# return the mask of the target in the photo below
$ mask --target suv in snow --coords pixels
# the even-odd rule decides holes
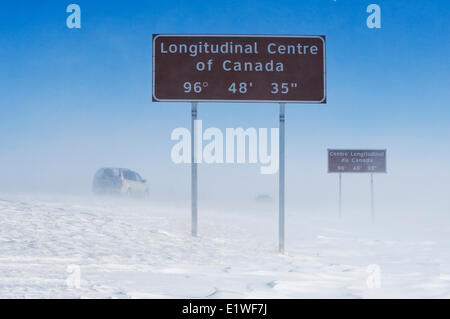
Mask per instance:
[[[149,192],[146,184],[146,180],[142,178],[139,174],[131,170],[123,168],[102,168],[97,171],[94,177],[93,184],[93,191],[97,194],[117,194],[131,196],[135,195],[148,196]]]

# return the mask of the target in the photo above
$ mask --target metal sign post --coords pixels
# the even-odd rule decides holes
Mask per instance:
[[[279,132],[279,158],[280,162],[279,167],[279,252],[284,254],[285,242],[285,103],[280,103]]]
[[[339,218],[343,217],[342,216],[342,173],[339,173]]]
[[[374,189],[373,174],[370,174],[371,181],[370,179],[371,187],[371,218],[373,224],[375,219],[374,201]]]
[[[197,172],[197,158],[196,154],[198,145],[196,145],[196,127],[195,122],[197,119],[197,102],[191,102],[192,109],[191,114],[191,204],[192,226],[192,236],[197,237],[198,221],[198,208],[197,204],[198,196],[198,187],[197,183],[198,179]]]

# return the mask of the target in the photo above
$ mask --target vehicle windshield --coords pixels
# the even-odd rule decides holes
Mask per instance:
[[[135,173],[136,177],[136,180],[140,182],[143,182],[144,181],[141,176],[137,173]]]

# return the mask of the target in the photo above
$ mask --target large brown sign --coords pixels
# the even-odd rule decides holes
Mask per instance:
[[[344,150],[328,149],[328,173],[386,173],[386,150]]]
[[[256,102],[326,103],[326,91],[325,36],[298,36],[214,35],[153,35],[153,101],[160,102],[173,101]]]

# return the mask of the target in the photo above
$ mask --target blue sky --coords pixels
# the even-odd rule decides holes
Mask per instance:
[[[188,184],[188,168],[174,166],[170,161],[170,132],[178,126],[189,127],[190,105],[182,103],[151,103],[152,33],[282,34],[317,34],[327,36],[327,72],[328,100],[326,105],[287,105],[287,173],[292,187],[307,192],[311,187],[296,184],[297,179],[311,181],[317,191],[334,182],[326,172],[326,147],[388,148],[388,175],[381,178],[387,190],[410,185],[408,179],[413,169],[427,183],[433,182],[432,176],[450,176],[446,162],[450,156],[449,99],[449,38],[450,2],[442,0],[432,1],[375,0],[215,1],[18,1],[2,1],[0,15],[0,163],[6,170],[0,186],[3,191],[59,188],[59,184],[70,178],[78,189],[89,185],[91,175],[97,167],[106,165],[134,167],[150,179],[163,197],[178,191],[172,186],[182,180],[183,187]],[[206,127],[276,127],[278,107],[271,104],[200,104],[199,114]],[[221,180],[221,192],[234,182],[245,178],[245,185],[257,185],[255,192],[272,192],[274,177],[260,177],[257,167],[213,169],[205,166],[203,173],[205,183]],[[66,28],[66,6],[71,3],[79,4],[82,11],[82,28],[78,30]],[[382,29],[367,29],[366,6],[377,3],[382,9]],[[435,184],[434,194],[444,185]],[[357,186],[359,177],[352,177]]]

